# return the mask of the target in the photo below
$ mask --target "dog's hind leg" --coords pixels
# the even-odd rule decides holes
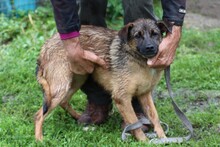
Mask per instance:
[[[36,140],[37,140],[41,141],[43,138],[42,129],[43,123],[47,115],[55,108],[60,104],[63,99],[65,99],[66,95],[66,91],[65,91],[61,89],[62,92],[60,92],[56,95],[52,96],[52,100],[50,106],[46,108],[45,108],[46,106],[44,105],[41,107],[35,115],[35,136]],[[45,111],[46,110],[48,111]]]
[[[131,98],[133,97],[126,95],[120,96],[114,95],[113,98],[118,109],[123,118],[127,125],[128,124],[133,124],[137,122],[138,122],[138,120],[137,116],[136,116],[133,108],[131,102]],[[141,128],[139,128],[137,129],[132,131],[132,132],[136,138],[137,140],[144,141],[146,140],[146,137]]]
[[[64,100],[65,101],[67,94],[66,88],[64,91],[64,89],[60,89],[60,90],[56,95],[52,96],[52,100],[50,106],[46,108],[45,107],[47,106],[43,105],[35,115],[35,136],[36,140],[40,140],[40,142],[43,138],[42,129],[43,123],[47,115],[55,108]],[[53,94],[53,91],[52,92]],[[48,111],[45,111],[46,110]]]
[[[41,107],[37,112],[35,115],[35,136],[36,140],[41,141],[42,141],[43,137],[42,132],[42,127],[44,119],[43,112],[43,107]]]
[[[63,72],[65,73],[56,74],[56,77],[52,77],[52,75],[51,74],[48,84],[49,82],[50,87],[51,103],[49,106],[44,104],[42,108],[36,113],[35,118],[35,134],[36,140],[41,140],[43,139],[42,130],[43,122],[46,116],[55,108],[59,105],[63,108],[69,112],[74,119],[78,119],[80,115],[72,109],[72,108],[68,101],[72,96],[80,87],[84,82],[86,80],[87,76],[74,76],[74,79],[72,74],[68,74],[67,72]]]
[[[67,98],[68,94],[72,87],[71,85],[72,80],[72,76],[73,76],[71,72],[67,71],[68,67],[69,66],[55,64],[57,67],[61,67],[56,70],[56,67],[54,70],[55,65],[51,64],[47,66],[46,66],[44,70],[45,70],[45,75],[39,75],[38,79],[44,79],[49,87],[42,85],[42,87],[44,91],[44,103],[43,105],[38,111],[35,115],[35,134],[36,140],[41,140],[43,139],[42,130],[43,123],[46,116],[56,107],[63,101],[65,101]],[[39,81],[40,85],[41,84],[43,83]],[[49,99],[50,101],[47,100]],[[48,104],[49,101],[49,106]]]
[[[145,114],[150,120],[154,127],[154,130],[157,134],[159,138],[166,138],[164,131],[160,123],[160,122],[157,111],[154,104],[152,97],[150,92],[138,98],[142,107],[143,110]]]
[[[87,76],[85,76],[75,75],[72,80],[72,87],[71,89],[67,94],[66,98],[61,102],[60,106],[65,110],[76,120],[78,120],[80,116],[81,115],[77,113],[72,107],[69,103],[69,101],[74,93],[79,89],[86,80],[87,78]]]
[[[60,105],[63,109],[67,111],[74,119],[78,120],[80,116],[81,115],[77,113],[71,106],[68,101],[64,101],[66,102],[62,102]]]

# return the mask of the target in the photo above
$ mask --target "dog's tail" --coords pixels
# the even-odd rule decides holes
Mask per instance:
[[[49,85],[47,81],[43,76],[43,69],[38,63],[37,67],[37,71],[36,72],[37,76],[37,80],[38,82],[42,87],[42,88],[44,94],[43,107],[43,116],[46,112],[47,113],[48,110],[51,104],[51,101],[52,99]]]

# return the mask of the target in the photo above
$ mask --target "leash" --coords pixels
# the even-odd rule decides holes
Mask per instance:
[[[186,136],[182,137],[178,137],[160,138],[155,138],[157,137],[156,133],[145,133],[145,135],[149,138],[154,138],[150,140],[150,143],[157,144],[161,144],[178,143],[182,143],[182,142],[190,140],[190,139],[193,135],[193,128],[191,123],[187,117],[185,115],[179,108],[177,104],[175,103],[173,93],[171,88],[170,79],[170,66],[169,66],[164,70],[166,84],[170,98],[171,98],[172,104],[176,114],[178,117],[182,122],[186,128],[187,129],[189,130],[189,134]],[[151,124],[149,120],[146,118],[141,118],[139,121],[133,124],[127,125],[124,129],[122,133],[122,139],[123,141],[126,140],[126,135],[127,135],[129,131],[139,128],[144,124],[146,125]],[[168,131],[168,125],[162,122],[160,123],[166,125],[166,129],[165,133],[169,132]]]
[[[122,137],[121,135],[123,141],[124,141],[128,138],[126,137],[132,134],[129,133],[129,131],[137,129],[141,127],[142,127],[143,123],[145,125],[151,125],[152,123],[145,117],[141,117],[141,119],[139,119],[139,121],[133,124],[129,125],[127,125],[124,129],[122,133]],[[153,139],[157,137],[157,134],[154,132],[149,132],[145,133],[145,134],[148,138]],[[169,128],[167,124],[161,121],[160,123],[165,127],[165,134],[167,134],[169,130]]]

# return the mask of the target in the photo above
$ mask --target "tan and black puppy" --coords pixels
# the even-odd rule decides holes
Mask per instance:
[[[154,56],[158,53],[158,47],[162,39],[162,35],[163,31],[167,31],[166,25],[162,22],[157,22],[147,19],[140,19],[125,26],[118,32],[105,28],[90,26],[82,26],[80,33],[81,48],[92,51],[105,60],[109,65],[109,69],[104,69],[98,66],[97,66],[92,74],[93,78],[107,90],[112,94],[112,98],[120,113],[126,123],[131,124],[136,123],[138,119],[131,104],[132,97],[137,97],[143,109],[145,114],[150,120],[154,126],[154,129],[161,138],[166,137],[160,123],[159,118],[151,96],[152,91],[160,79],[162,71],[147,67],[147,59]],[[68,102],[72,96],[83,84],[89,75],[76,75],[71,70],[71,64],[67,57],[66,51],[58,34],[56,34],[46,42],[42,48],[40,54],[38,61],[38,66],[37,77],[38,81],[42,86],[44,93],[44,104],[35,115],[35,136],[37,140],[43,140],[42,129],[43,122],[45,118],[53,109],[59,105],[66,110],[76,119],[78,119],[80,115],[72,109],[70,104]],[[146,136],[140,128],[133,131],[134,136],[139,140],[146,140]]]

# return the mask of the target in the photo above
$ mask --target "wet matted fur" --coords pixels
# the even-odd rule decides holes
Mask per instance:
[[[97,66],[91,76],[108,91],[112,94],[112,98],[120,113],[126,123],[131,124],[136,123],[138,119],[132,107],[131,102],[133,96],[137,97],[145,114],[150,120],[154,126],[155,131],[161,138],[166,137],[160,123],[154,103],[151,96],[151,92],[161,78],[162,71],[148,67],[147,64],[147,59],[156,55],[158,51],[158,47],[162,39],[162,33],[168,29],[165,24],[159,21],[159,23],[149,19],[140,19],[125,26],[118,32],[110,29],[92,26],[82,26],[80,33],[80,40],[82,48],[93,52],[105,60],[109,65],[108,70]],[[58,34],[56,34],[46,42],[42,47],[38,61],[37,79],[43,88],[44,96],[44,104],[38,111],[35,116],[35,136],[37,140],[43,140],[42,129],[43,122],[45,118],[53,109],[59,105],[66,110],[76,119],[78,119],[80,115],[74,110],[73,110],[68,102],[72,96],[83,84],[89,75],[77,75],[72,72],[70,61],[68,60],[66,51]],[[140,128],[133,131],[134,136],[139,140],[146,140],[146,136]]]

